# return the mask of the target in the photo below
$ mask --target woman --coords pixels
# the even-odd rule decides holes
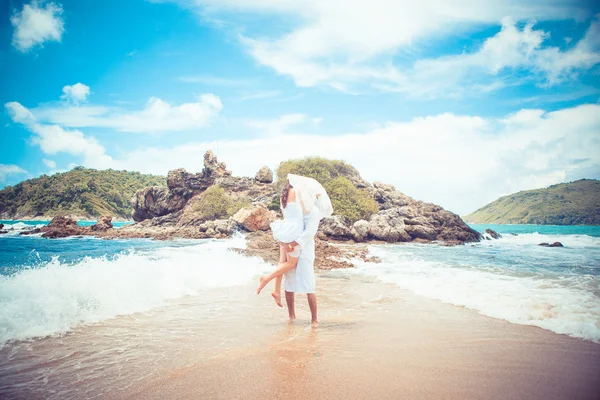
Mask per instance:
[[[272,295],[278,305],[282,308],[281,299],[281,282],[283,274],[296,267],[301,249],[298,244],[291,248],[287,244],[295,243],[305,230],[304,217],[309,214],[314,208],[318,208],[320,217],[326,217],[331,215],[333,211],[331,202],[323,186],[314,179],[288,173],[288,179],[282,190],[280,198],[280,204],[284,219],[273,222],[271,226],[274,238],[280,243],[280,256],[279,265],[273,273],[260,278],[260,283],[257,293],[261,291],[267,283],[276,278],[275,290]]]

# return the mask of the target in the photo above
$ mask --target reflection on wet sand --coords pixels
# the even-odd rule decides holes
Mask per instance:
[[[275,306],[270,296],[255,296],[253,285],[209,292],[203,297],[188,297],[151,313],[116,318],[97,325],[78,328],[66,336],[13,344],[0,350],[0,356],[9,361],[0,363],[0,397],[57,399],[87,397],[154,399],[164,398],[215,399],[272,399],[403,398],[494,399],[517,398],[577,399],[594,398],[600,375],[600,346],[533,327],[521,326],[481,316],[475,312],[415,296],[389,285],[358,278],[342,279],[323,274],[319,279],[319,307],[321,324],[315,329],[310,327],[309,310],[303,297],[296,300],[298,320],[288,324],[285,310]]]

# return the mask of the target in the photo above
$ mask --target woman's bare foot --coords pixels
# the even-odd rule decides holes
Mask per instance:
[[[276,303],[279,307],[283,307],[281,300],[281,296],[280,294],[276,292],[272,292],[272,296],[274,299]]]
[[[257,289],[257,294],[260,294],[261,290],[265,287],[268,282],[267,283],[267,278],[264,276],[260,278],[260,284],[258,288]]]

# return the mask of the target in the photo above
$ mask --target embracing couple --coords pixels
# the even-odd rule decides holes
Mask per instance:
[[[282,308],[281,297],[281,287],[282,277],[285,276],[285,295],[290,320],[296,319],[294,305],[295,293],[306,293],[312,317],[312,325],[316,326],[318,322],[317,314],[316,285],[314,272],[315,248],[314,238],[317,232],[321,219],[332,215],[333,209],[330,199],[322,185],[312,178],[292,174],[288,174],[288,178],[281,192],[280,203],[284,219],[275,221],[271,225],[273,235],[280,245],[280,254],[279,263],[275,271],[268,275],[261,277],[257,294],[272,280],[276,279],[275,288],[272,295],[278,305]]]

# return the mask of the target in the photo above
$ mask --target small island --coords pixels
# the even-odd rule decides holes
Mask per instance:
[[[591,179],[582,179],[574,182],[557,184],[544,189],[531,190],[523,191],[503,197],[463,217],[468,223],[481,224],[527,224],[550,225],[600,225],[600,181]]]

